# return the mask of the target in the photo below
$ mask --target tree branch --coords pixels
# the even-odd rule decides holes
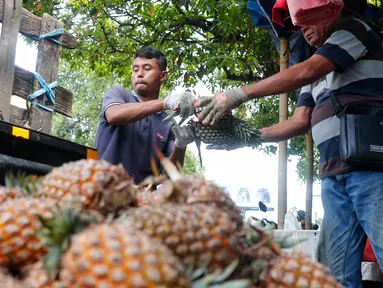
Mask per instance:
[[[238,81],[249,82],[253,82],[261,80],[262,78],[259,77],[254,75],[250,70],[250,72],[246,74],[242,74],[238,75],[234,73],[231,73],[227,67],[222,67],[226,75],[229,80]]]

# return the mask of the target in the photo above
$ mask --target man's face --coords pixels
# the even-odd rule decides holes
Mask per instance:
[[[131,79],[133,88],[136,93],[143,97],[147,96],[151,96],[159,90],[162,82],[166,80],[167,76],[167,72],[160,69],[157,59],[150,59],[139,57],[134,59],[132,67],[132,75]]]
[[[302,30],[304,37],[308,43],[308,44],[317,48],[321,47],[325,42],[326,41],[329,34],[330,25],[324,25],[322,26],[302,27]]]

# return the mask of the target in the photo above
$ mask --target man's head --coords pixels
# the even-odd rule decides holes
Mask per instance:
[[[302,27],[302,30],[304,37],[309,45],[314,46],[312,47],[320,48],[325,42],[330,35],[331,27],[332,27],[332,23],[330,23],[330,24],[318,26]]]
[[[133,90],[143,98],[158,98],[158,96],[161,84],[167,79],[168,72],[166,71],[167,65],[167,60],[165,55],[160,51],[152,47],[143,47],[134,54],[134,58],[132,68],[132,76],[131,78]]]
[[[351,0],[344,0],[344,7],[341,12],[335,20],[324,25],[318,26],[302,27],[301,29],[306,40],[308,44],[314,47],[319,48],[324,44],[326,40],[330,37],[332,29],[338,24],[346,20],[355,16],[355,11],[361,11],[365,4],[365,0],[357,0],[359,1]]]

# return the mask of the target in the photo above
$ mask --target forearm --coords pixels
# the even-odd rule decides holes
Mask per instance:
[[[249,99],[253,99],[271,95],[275,95],[292,91],[309,84],[314,83],[316,76],[306,63],[300,63],[302,64],[297,64],[284,71],[277,73],[272,76],[260,81],[247,86],[241,87]]]
[[[163,100],[159,99],[155,100],[147,101],[145,102],[129,103],[118,105],[111,106],[106,112],[106,116],[109,123],[113,125],[117,125],[125,123],[130,123],[138,121],[152,114],[159,112],[163,110]]]
[[[171,155],[170,155],[169,159],[175,164],[179,163],[182,167],[184,165],[184,161],[186,150],[186,148],[179,148],[175,146],[174,147],[174,148]]]
[[[297,122],[292,119],[290,119],[278,123],[272,126],[261,129],[260,131],[266,142],[278,142],[290,139],[308,132],[310,128],[310,125],[305,125]]]

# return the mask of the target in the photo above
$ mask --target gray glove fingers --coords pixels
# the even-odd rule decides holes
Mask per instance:
[[[191,116],[194,115],[195,110],[194,106],[194,102],[187,108],[189,109],[188,113],[189,115],[187,116]]]
[[[212,101],[210,104],[203,108],[199,115],[198,116],[199,121],[201,122],[205,122],[206,117],[208,116],[212,109],[214,109],[214,104]],[[209,123],[208,121],[207,123]]]
[[[194,131],[193,127],[190,126],[186,126],[186,128],[190,136],[194,137],[192,138],[195,139],[196,138],[195,129]]]
[[[219,121],[223,115],[224,113],[219,110],[218,109],[217,107],[217,111],[214,116],[212,121],[213,125],[216,125]]]
[[[203,97],[199,98],[196,102],[197,102],[197,107],[202,107],[206,106],[212,102],[214,98],[214,96],[210,96],[212,97]]]
[[[181,137],[180,130],[178,125],[174,125],[172,128],[172,130],[176,138],[180,138]]]
[[[194,107],[192,103],[181,103],[180,106],[180,117],[183,118],[187,118],[192,115],[193,115],[194,111]]]
[[[219,111],[218,108],[213,106],[213,110],[212,108],[209,113],[204,119],[202,123],[206,125],[206,124],[209,125],[213,122],[213,118],[214,119],[216,114],[220,112]],[[214,123],[213,124],[214,126]]]

